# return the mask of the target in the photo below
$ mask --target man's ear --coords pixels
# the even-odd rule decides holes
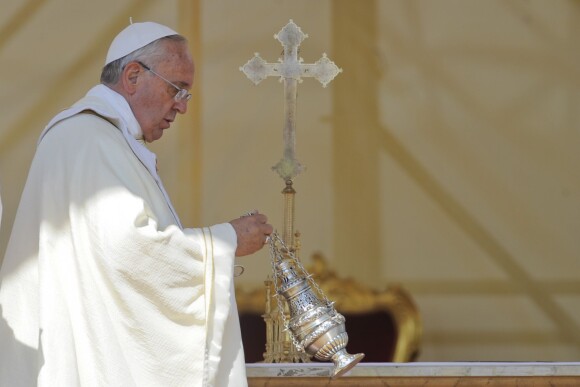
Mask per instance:
[[[143,73],[143,68],[136,62],[131,62],[126,65],[122,73],[123,88],[131,95],[135,93],[137,88],[138,78]]]

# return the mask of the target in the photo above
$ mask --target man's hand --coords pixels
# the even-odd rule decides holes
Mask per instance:
[[[237,247],[235,255],[238,257],[249,255],[254,253],[262,248],[267,243],[267,239],[273,231],[273,227],[267,223],[267,217],[257,211],[252,211],[252,212],[239,218],[230,221],[230,223],[235,229],[237,236]]]

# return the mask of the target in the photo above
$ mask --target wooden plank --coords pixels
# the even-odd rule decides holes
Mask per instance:
[[[474,387],[484,386],[491,387],[509,386],[528,387],[554,386],[561,387],[580,387],[580,376],[518,376],[492,377],[488,376],[454,377],[379,377],[348,377],[335,379],[316,377],[253,377],[248,379],[248,387],[273,387],[282,386],[286,387],[319,386],[354,387],[393,387],[418,386],[441,387],[445,386]]]

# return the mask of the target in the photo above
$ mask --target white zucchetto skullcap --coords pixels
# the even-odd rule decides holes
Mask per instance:
[[[154,41],[167,36],[174,35],[178,35],[178,33],[166,26],[152,22],[143,22],[141,23],[132,23],[118,34],[111,43],[106,57],[105,66],[110,63],[127,55],[134,51],[143,47]]]

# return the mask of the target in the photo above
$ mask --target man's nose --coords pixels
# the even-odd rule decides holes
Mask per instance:
[[[181,114],[185,114],[187,111],[188,101],[184,99],[184,100],[175,101],[175,102],[174,106],[176,111]]]

